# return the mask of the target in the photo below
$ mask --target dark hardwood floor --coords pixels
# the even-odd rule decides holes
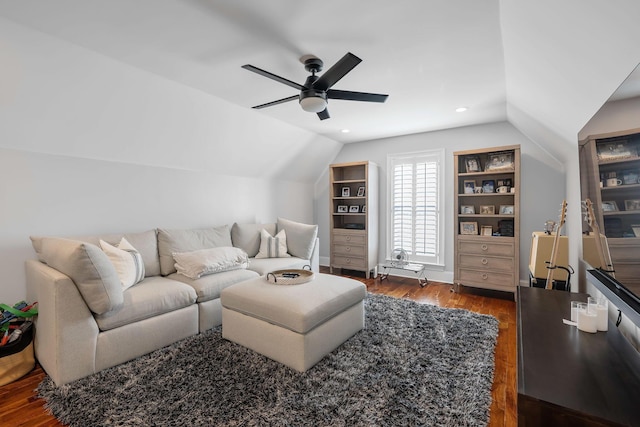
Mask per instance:
[[[418,284],[417,279],[390,276],[389,280],[380,281],[379,277],[375,279],[365,279],[363,273],[345,271],[340,274],[365,282],[369,292],[389,295],[394,297],[411,299],[419,302],[452,308],[461,308],[476,312],[495,316],[499,321],[499,334],[495,354],[495,367],[490,418],[490,427],[517,425],[516,344],[516,306],[511,295],[493,294],[479,295],[476,291],[472,294],[467,288],[458,293],[452,292],[449,284],[431,282],[422,289]],[[30,374],[15,382],[0,388],[0,426],[62,426],[57,420],[46,412],[43,406],[44,401],[36,397],[34,390],[45,375],[39,365]],[[321,268],[322,272],[328,273],[328,268]]]

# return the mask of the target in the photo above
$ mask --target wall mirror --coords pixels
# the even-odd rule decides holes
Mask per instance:
[[[592,215],[584,215],[607,237],[608,253],[603,257],[593,238],[583,237],[583,258],[590,266],[599,267],[604,263],[612,265],[601,270],[613,270],[607,274],[595,273],[602,276],[601,281],[630,296],[629,307],[640,318],[640,64],[579,133],[581,199],[590,199]],[[582,231],[587,231],[591,224],[585,220]]]

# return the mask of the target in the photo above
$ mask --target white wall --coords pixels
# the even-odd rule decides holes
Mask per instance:
[[[240,107],[0,18],[0,204],[0,272],[0,302],[12,303],[26,297],[23,260],[36,256],[30,246],[29,235],[72,235],[103,232],[142,231],[156,227],[192,227],[223,224],[235,221],[275,221],[277,216],[313,223],[313,183],[340,148],[341,144]]]
[[[508,123],[502,122],[384,139],[359,143],[346,144],[332,163],[369,160],[379,165],[380,171],[380,187],[379,198],[381,202],[379,230],[380,236],[379,262],[382,262],[387,254],[387,156],[391,154],[445,148],[445,164],[444,179],[445,205],[443,217],[445,224],[444,259],[445,272],[429,271],[427,276],[431,279],[451,283],[453,279],[453,238],[454,234],[453,215],[453,151],[519,144],[521,145],[521,180],[522,184],[521,201],[521,211],[520,280],[528,282],[528,258],[532,231],[542,231],[544,223],[547,219],[557,219],[561,203],[564,197],[565,180],[564,173],[560,164]],[[320,227],[320,255],[326,265],[329,255],[329,209],[328,174],[326,171],[316,185],[316,217]]]

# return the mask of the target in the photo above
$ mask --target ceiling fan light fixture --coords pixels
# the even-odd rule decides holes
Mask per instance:
[[[312,90],[303,91],[300,95],[300,100],[299,102],[303,110],[308,112],[317,113],[321,112],[325,110],[327,105],[326,96],[325,92],[317,91],[310,89]]]

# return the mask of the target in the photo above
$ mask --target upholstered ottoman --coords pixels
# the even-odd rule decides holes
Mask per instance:
[[[363,301],[366,296],[366,288],[364,284],[356,280],[325,274],[316,274],[313,281],[296,285],[281,285],[269,283],[264,276],[239,283],[224,289],[221,294],[222,314],[222,334],[224,338],[251,349],[301,372],[306,371],[346,340],[364,327],[364,305]]]

